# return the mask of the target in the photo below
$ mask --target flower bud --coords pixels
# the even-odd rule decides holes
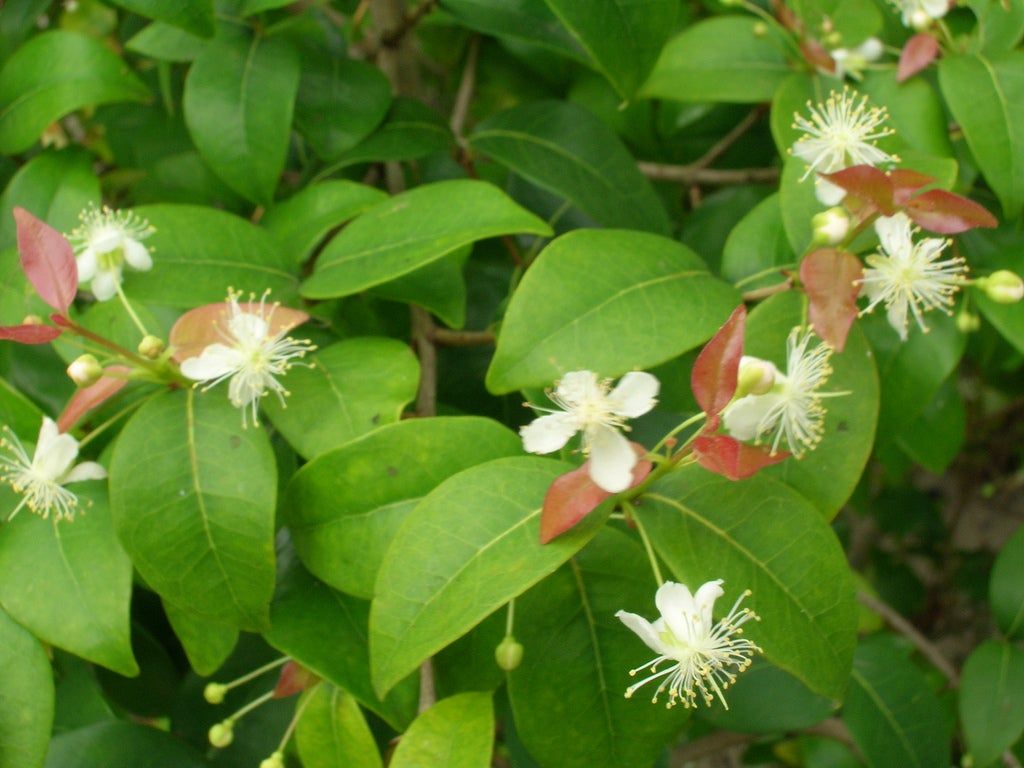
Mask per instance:
[[[975,285],[983,290],[989,298],[998,303],[1005,304],[1015,303],[1024,298],[1024,280],[1014,272],[1007,270],[998,270],[990,275],[976,280]]]
[[[29,314],[24,317],[20,325],[42,325],[44,322],[43,318],[38,315],[34,314]]]
[[[211,745],[217,748],[224,748],[230,745],[233,740],[233,722],[230,718],[216,724],[209,729],[208,736]]]
[[[284,768],[284,762],[283,753],[280,751],[276,751],[261,762],[259,768]]]
[[[842,35],[837,31],[832,31],[824,36],[823,42],[830,47],[838,46],[842,41]]]
[[[206,701],[211,704],[216,705],[222,703],[228,689],[226,685],[214,682],[211,682],[205,686],[203,695]]]
[[[138,350],[139,354],[148,359],[153,360],[160,356],[166,347],[164,341],[157,337],[152,335],[147,335],[142,340],[138,346]]]
[[[522,660],[524,650],[522,645],[513,637],[510,635],[504,638],[495,650],[495,659],[498,666],[503,670],[507,672],[515,670],[520,664]]]
[[[850,218],[845,209],[837,206],[817,214],[812,218],[813,236],[813,244],[818,245],[834,245],[843,241],[849,232],[850,224]]]
[[[742,356],[740,363],[736,391],[734,395],[735,400],[747,395],[760,395],[769,392],[774,385],[779,372],[772,362],[749,356]]]
[[[963,334],[975,332],[980,328],[980,318],[975,314],[965,310],[958,313],[955,319],[957,327]]]
[[[103,373],[103,369],[96,357],[91,354],[83,354],[74,360],[67,368],[67,374],[78,387],[82,388],[90,386],[98,381],[101,377]]]
[[[930,26],[932,22],[932,18],[924,9],[917,9],[911,14],[910,19],[911,26],[918,31],[922,31]]]

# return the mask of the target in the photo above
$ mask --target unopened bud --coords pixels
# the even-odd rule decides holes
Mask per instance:
[[[955,319],[957,327],[964,334],[976,332],[980,327],[980,318],[975,314],[965,310],[958,313]]]
[[[284,768],[284,759],[282,751],[276,751],[261,762],[259,768]]]
[[[214,725],[209,729],[208,736],[211,745],[217,748],[224,748],[230,745],[233,740],[233,721],[228,719]]]
[[[838,31],[833,31],[824,37],[823,41],[827,46],[832,47],[838,46],[842,41],[842,36]]]
[[[738,398],[748,395],[760,395],[769,392],[774,385],[779,372],[775,365],[768,361],[749,356],[742,356],[740,363],[736,391],[734,397]]]
[[[813,240],[814,245],[834,245],[844,241],[850,229],[850,217],[844,208],[836,206],[812,216]]]
[[[504,638],[495,650],[495,659],[498,666],[503,670],[507,672],[515,670],[520,664],[522,660],[524,651],[523,646],[513,637],[510,635]]]
[[[44,322],[43,318],[38,315],[34,314],[29,314],[24,317],[20,325],[42,325]]]
[[[226,694],[228,689],[226,685],[214,682],[211,682],[205,686],[203,695],[205,700],[209,703],[215,705],[222,703]]]
[[[96,357],[91,354],[83,354],[74,360],[67,368],[67,374],[78,387],[82,388],[90,386],[98,381],[101,377],[103,373],[103,369]]]
[[[975,285],[983,290],[989,298],[998,303],[1005,304],[1015,303],[1024,298],[1024,280],[1014,272],[1007,270],[998,270],[990,275],[976,280]]]
[[[161,339],[152,335],[146,335],[137,347],[139,354],[148,359],[153,360],[160,356],[166,347],[165,342]]]
[[[916,31],[921,31],[929,27],[932,21],[932,17],[927,12],[922,9],[919,9],[912,12],[910,19],[911,25]]]
[[[754,36],[759,38],[767,35],[768,31],[767,25],[763,22],[758,21],[753,25],[752,30]]]

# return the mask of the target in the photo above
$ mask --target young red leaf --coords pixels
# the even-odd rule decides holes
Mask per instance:
[[[869,165],[864,164],[850,167],[831,174],[821,174],[825,178],[843,189],[857,201],[874,205],[885,215],[892,215],[896,210],[893,198],[893,186],[889,177],[882,171]]]
[[[888,173],[893,189],[893,195],[894,203],[898,206],[903,206],[922,188],[935,183],[936,178],[908,169],[896,169]]]
[[[23,271],[41,298],[60,312],[65,312],[74,300],[78,285],[77,267],[71,245],[62,234],[24,209],[17,206],[13,211],[16,222],[18,248]]]
[[[703,435],[696,438],[693,443],[693,453],[701,467],[735,481],[750,477],[762,468],[785,460],[790,454],[785,451],[772,455],[767,448],[746,444],[726,435]]]
[[[897,73],[897,82],[903,82],[924,69],[935,60],[939,52],[939,41],[929,34],[921,33],[913,36],[908,40],[901,51]]]
[[[10,340],[20,343],[33,345],[49,343],[61,335],[61,330],[50,326],[38,324],[26,324],[28,325],[8,326],[0,327],[0,340]]]
[[[287,698],[311,687],[321,680],[317,675],[295,662],[290,660],[283,667],[273,693],[273,698]]]
[[[556,478],[546,493],[540,520],[540,543],[545,544],[574,527],[601,503],[613,495],[597,486],[589,476],[589,461],[578,468]],[[634,487],[644,480],[652,468],[651,462],[643,459],[647,449],[636,443],[632,443],[635,452],[640,459],[632,470],[633,481],[630,487]]]
[[[964,197],[942,190],[934,189],[914,197],[907,202],[905,208],[907,215],[923,228],[941,234],[956,234],[978,227],[993,228],[998,225],[996,218],[984,207]]]
[[[175,322],[169,334],[169,343],[173,350],[173,358],[179,363],[186,359],[200,355],[203,349],[210,344],[224,341],[217,324],[223,326],[230,316],[228,303],[223,302],[201,306],[188,311]],[[273,311],[269,330],[270,334],[286,331],[307,321],[309,317],[307,313],[299,310],[278,306]],[[240,302],[241,311],[258,313],[260,304],[256,302]]]
[[[73,394],[57,421],[58,427],[61,432],[69,431],[83,416],[117,394],[127,383],[126,379],[104,375],[95,383],[90,386],[79,389]],[[129,368],[122,366],[111,366],[106,372],[126,374],[130,372]]]
[[[818,249],[807,255],[801,263],[800,277],[809,299],[809,317],[816,333],[838,351],[842,351],[851,326],[857,315],[856,299],[859,293],[859,287],[855,282],[864,275],[860,259],[846,251],[835,249]]]
[[[711,422],[728,405],[736,390],[739,365],[742,357],[746,315],[746,307],[740,304],[697,356],[691,375],[691,386],[696,400]]]

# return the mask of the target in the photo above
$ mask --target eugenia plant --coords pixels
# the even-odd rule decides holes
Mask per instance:
[[[0,7],[0,482],[0,767],[552,768],[735,764],[803,766],[1020,766],[1024,728],[1024,534],[1017,532],[1024,321],[1020,221],[1024,203],[1024,7],[1019,0],[681,3],[677,0],[322,0],[10,1]]]

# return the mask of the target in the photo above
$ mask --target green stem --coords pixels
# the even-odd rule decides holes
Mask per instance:
[[[508,605],[506,621],[506,637],[513,637],[514,621],[515,600],[513,599],[509,601]]]
[[[161,392],[157,391],[146,397],[140,398],[126,406],[96,427],[78,442],[79,451],[119,420],[139,407],[147,402]]]
[[[246,704],[225,720],[233,723],[240,719],[253,710],[274,698],[274,691],[271,690]]]
[[[283,752],[306,708],[312,698],[312,695],[306,695],[299,703],[289,724],[281,740],[277,749],[278,752]]]
[[[145,338],[149,333],[132,307],[119,282],[117,285],[117,294],[123,306],[137,328]]]
[[[635,524],[645,549],[658,587],[665,583],[655,554],[649,537],[633,505],[627,501],[623,501],[622,503],[628,514]]]
[[[291,659],[287,655],[268,663],[257,669],[252,671],[233,681],[224,684],[224,689],[230,689],[243,684],[262,675],[267,672],[285,664]]]
[[[759,271],[740,280],[734,283],[734,287],[738,288],[762,278],[776,273],[794,269],[798,266],[794,263],[790,263],[769,268]]]
[[[674,428],[661,439],[654,448],[651,449],[650,453],[657,453],[671,439],[680,432],[707,417],[704,412],[701,412],[685,420]]]

